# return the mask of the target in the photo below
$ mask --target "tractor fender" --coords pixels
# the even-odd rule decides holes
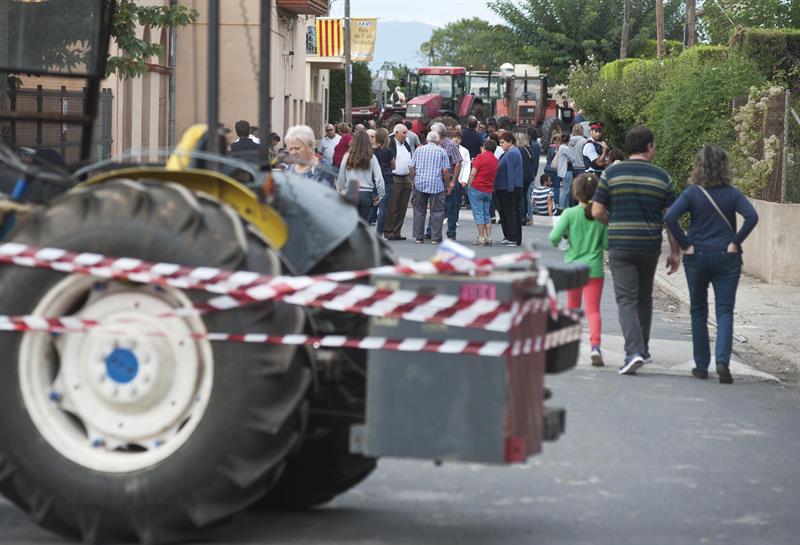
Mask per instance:
[[[345,200],[335,191],[316,181],[291,172],[273,172],[275,191],[271,205],[276,209],[288,226],[288,240],[281,250],[286,264],[294,274],[306,274],[318,263],[349,237],[357,227],[359,220],[355,206]]]

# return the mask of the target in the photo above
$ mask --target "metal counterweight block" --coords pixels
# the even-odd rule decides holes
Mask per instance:
[[[543,377],[545,372],[545,353],[542,349],[531,354],[491,357],[460,354],[425,353],[374,350],[369,353],[366,423],[351,429],[351,450],[371,456],[386,456],[502,464],[524,461],[541,450],[545,422]],[[372,282],[379,287],[408,289],[423,293],[454,295],[469,299],[492,299],[508,303],[546,297],[544,289],[538,285],[536,271],[502,271],[487,277],[472,277],[449,275],[408,277],[392,275],[376,277]],[[434,340],[505,341],[511,342],[533,340],[546,334],[547,316],[544,310],[526,315],[511,331],[501,332],[381,318],[372,318],[369,335],[397,338],[424,338]],[[563,417],[554,419],[550,416],[547,436],[558,435],[563,427]]]

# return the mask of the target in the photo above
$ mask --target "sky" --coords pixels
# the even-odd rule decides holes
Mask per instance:
[[[488,8],[486,0],[350,0],[351,17],[377,17],[383,21],[418,21],[440,27],[460,19],[466,18],[479,17],[492,24],[498,24],[503,22],[495,13]],[[344,17],[344,0],[331,0],[330,5],[331,16],[338,17]]]

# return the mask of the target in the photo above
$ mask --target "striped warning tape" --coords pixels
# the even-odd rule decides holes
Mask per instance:
[[[446,261],[405,263],[400,265],[314,276],[269,276],[247,271],[230,271],[206,267],[188,267],[167,263],[151,263],[131,258],[113,258],[93,253],[77,253],[55,248],[42,248],[14,243],[0,244],[0,263],[4,263],[141,283],[202,290],[216,295],[197,307],[176,310],[172,315],[178,316],[200,312],[223,311],[253,303],[277,300],[292,304],[360,314],[461,327],[480,328],[495,331],[508,331],[527,313],[539,310],[547,302],[543,299],[533,299],[524,303],[503,303],[488,299],[465,300],[455,296],[418,293],[412,290],[390,289],[358,284],[343,284],[344,281],[381,273],[420,274],[490,271],[499,266],[536,258],[535,252],[523,252],[479,260],[459,258]]]
[[[356,338],[335,335],[321,336],[313,336],[298,334],[285,335],[218,333],[194,334],[190,338],[201,340],[281,345],[308,345],[316,347],[345,348],[472,355],[490,357],[519,356],[547,350],[579,340],[581,335],[581,325],[575,324],[538,337],[522,339],[513,342],[501,341],[470,341],[457,339],[443,340],[433,340],[421,338],[394,339],[375,336]],[[48,318],[36,316],[0,316],[0,331],[63,333],[86,333],[97,328],[108,334],[125,334],[127,330],[114,330],[113,326],[103,325],[96,321],[83,319],[78,317]],[[164,334],[155,332],[144,335],[161,336]]]

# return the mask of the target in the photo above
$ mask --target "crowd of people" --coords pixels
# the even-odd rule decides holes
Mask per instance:
[[[669,174],[653,164],[655,141],[652,130],[636,126],[626,134],[624,149],[612,148],[604,141],[602,123],[592,123],[586,136],[577,122],[568,133],[554,132],[544,151],[535,127],[514,134],[491,119],[484,123],[471,116],[464,127],[433,123],[423,135],[414,134],[410,122],[398,123],[389,131],[374,125],[328,124],[320,141],[307,126],[292,126],[284,137],[286,168],[336,189],[357,208],[360,217],[374,226],[387,241],[400,241],[409,201],[413,208],[412,235],[416,243],[441,243],[444,237],[456,240],[460,208],[470,207],[477,229],[476,245],[520,246],[524,227],[543,215],[552,218],[549,242],[566,248],[565,260],[589,265],[589,280],[583,287],[567,292],[567,308],[584,310],[588,323],[592,365],[603,366],[601,301],[605,279],[605,255],[610,270],[626,355],[618,373],[628,376],[652,360],[650,352],[654,276],[661,251],[663,227],[667,227],[670,249],[667,264],[670,273],[677,271],[682,257],[690,294],[695,378],[706,379],[711,361],[707,324],[709,284],[715,291],[717,330],[715,362],[720,383],[733,383],[729,368],[733,330],[733,310],[742,261],[741,245],[759,219],[750,202],[731,184],[727,154],[715,145],[704,146],[697,156],[689,188],[678,197]],[[503,239],[494,241],[492,227],[499,222]],[[736,230],[736,213],[744,216],[744,224]],[[237,125],[237,135],[244,140],[246,127]],[[539,175],[539,158],[545,153],[544,171]],[[689,218],[686,232],[680,220],[687,213]],[[252,147],[234,142],[230,149]]]

